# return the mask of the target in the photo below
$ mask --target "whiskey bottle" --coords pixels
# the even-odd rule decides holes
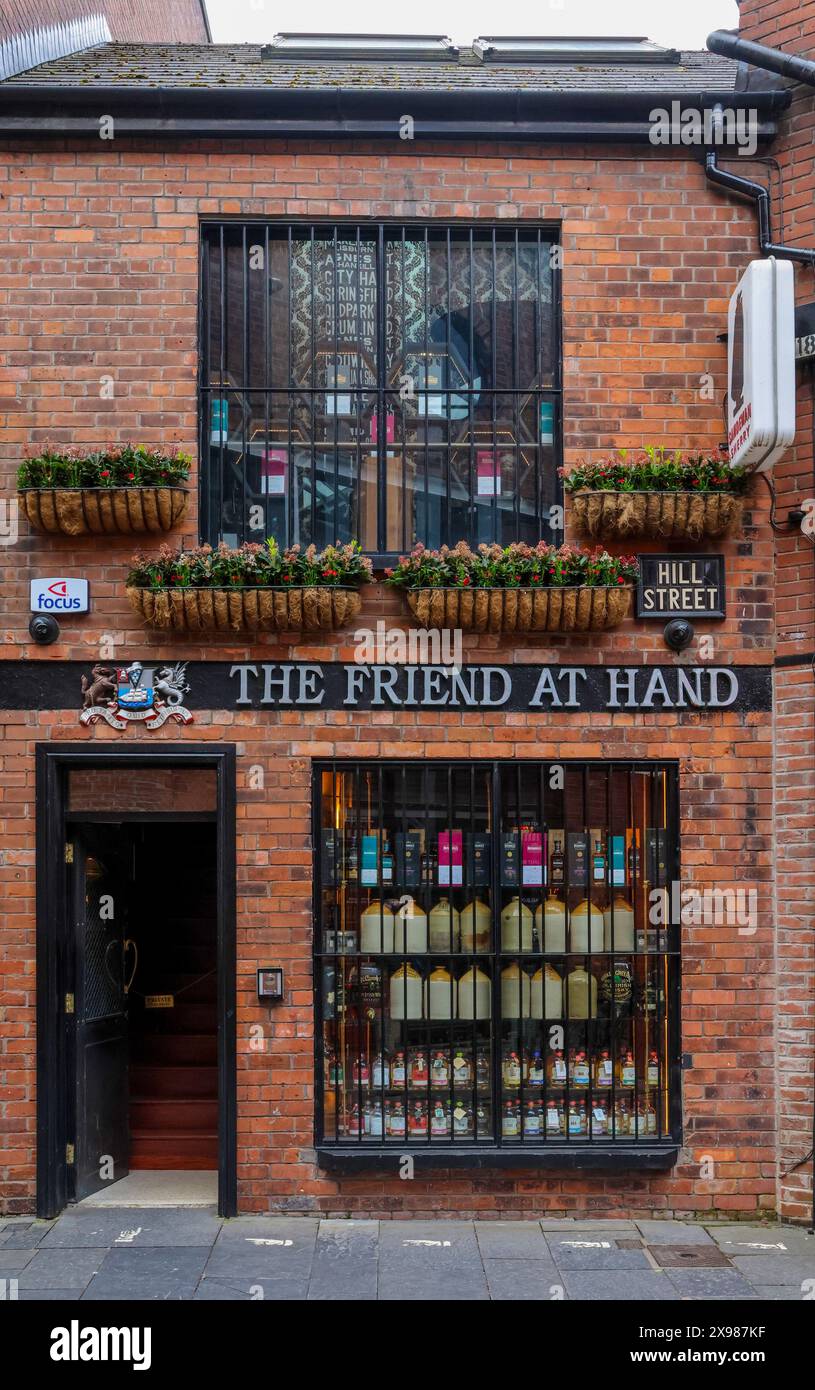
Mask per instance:
[[[626,1047],[622,1051],[618,1060],[618,1083],[621,1088],[633,1090],[636,1085],[636,1070],[633,1052],[630,1048]]]
[[[566,1085],[567,1073],[566,1063],[562,1050],[558,1049],[549,1057],[547,1065],[547,1077],[549,1090],[563,1089]]]
[[[607,875],[607,866],[603,834],[601,830],[591,830],[592,860],[591,870],[592,882],[599,885],[605,884]]]
[[[550,862],[550,882],[553,887],[563,886],[565,882],[565,833],[561,830],[552,830],[551,835],[552,848]]]
[[[595,1059],[594,1076],[594,1090],[610,1089],[613,1081],[613,1064],[608,1049],[603,1049]]]
[[[570,1061],[571,1083],[576,1089],[585,1089],[589,1087],[590,1081],[590,1066],[585,1051],[579,1049],[576,1053],[573,1049],[570,1053]]]
[[[453,1061],[453,1084],[455,1088],[469,1088],[472,1083],[472,1054],[470,1049],[460,1049],[456,1050]]]

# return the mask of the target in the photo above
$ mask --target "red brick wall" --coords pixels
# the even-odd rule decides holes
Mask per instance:
[[[775,1207],[774,970],[771,716],[763,714],[546,715],[458,712],[231,712],[198,713],[194,724],[171,738],[234,740],[238,749],[239,1177],[241,1207],[405,1214],[420,1211],[700,1213],[752,1216]],[[692,1064],[684,1073],[685,1148],[678,1168],[665,1175],[437,1174],[408,1183],[371,1177],[339,1181],[315,1171],[312,1148],[310,763],[313,757],[479,757],[486,753],[507,757],[680,758],[684,884],[758,889],[759,929],[743,938],[727,927],[684,930],[683,1036]],[[626,442],[711,447],[722,437],[723,349],[714,339],[723,328],[727,299],[755,245],[753,212],[710,191],[697,163],[644,150],[553,151],[542,157],[510,147],[467,155],[440,147],[406,153],[403,146],[335,150],[274,145],[133,148],[118,140],[111,151],[94,144],[58,151],[19,147],[6,157],[9,214],[0,284],[5,324],[0,394],[6,496],[25,447],[48,440],[75,443],[131,438],[196,447],[195,393],[198,214],[562,219],[567,461]],[[2,941],[0,1092],[0,1188],[10,1209],[30,1209],[34,1180],[34,941],[33,746],[40,738],[124,741],[163,735],[80,728],[77,713],[0,713]],[[7,567],[3,657],[98,660],[100,633],[112,634],[121,656],[275,660],[292,652],[269,637],[252,644],[216,637],[203,646],[143,633],[127,609],[121,586],[131,542],[45,541],[26,534],[0,557]],[[728,564],[728,619],[699,625],[717,661],[768,663],[773,649],[772,543],[765,494],[757,489],[741,536],[723,544]],[[615,633],[591,638],[543,637],[512,646],[493,636],[466,639],[465,660],[670,662],[658,625],[631,622]],[[64,622],[62,641],[44,651],[27,640],[26,576],[48,570],[90,574],[95,611],[87,618]],[[257,1006],[254,971],[271,956],[287,964],[289,999],[271,1015]],[[365,596],[362,620],[400,620],[400,599],[379,589]],[[327,660],[351,656],[347,638],[297,646],[297,658]],[[266,1051],[250,1048],[251,1024],[266,1027]],[[264,790],[250,790],[249,767],[264,767]],[[113,376],[115,397],[100,400],[100,377]],[[707,372],[714,374],[713,399],[699,389]],[[183,533],[196,535],[194,506]]]
[[[779,656],[801,658],[794,668],[780,667],[776,675],[776,754],[775,761],[777,861],[778,872],[776,898],[779,977],[779,1152],[781,1209],[791,1219],[806,1220],[812,1205],[812,1161],[796,1167],[811,1149],[815,1029],[815,680],[806,654],[815,650],[815,537],[793,529],[776,536],[776,601]],[[773,150],[781,178],[773,181],[774,240],[815,248],[815,89],[794,83],[792,105]],[[815,3],[811,0],[741,0],[741,37],[815,60]],[[813,451],[815,368],[808,366],[798,369],[797,445],[774,470],[778,518],[783,522],[789,510],[815,497],[815,464]],[[815,301],[815,274],[805,267],[796,267],[796,296],[799,303]],[[765,169],[759,176],[766,182],[770,172]]]

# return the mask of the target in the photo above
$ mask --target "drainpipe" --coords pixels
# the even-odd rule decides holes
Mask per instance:
[[[710,51],[778,74],[811,87],[815,87],[815,63],[765,46],[741,39],[720,29],[708,37],[707,46]],[[725,175],[717,168],[715,155],[707,154],[706,159],[706,173],[713,182],[720,183],[743,195],[756,198],[759,218],[759,239],[764,254],[773,254],[765,249],[762,228],[762,214],[764,218],[764,230],[769,241],[769,198],[766,190],[734,175]],[[815,1169],[812,1178],[810,1233],[815,1233]],[[812,1149],[802,1163],[812,1160],[815,1165],[815,1103],[813,1103],[813,1116]]]
[[[764,45],[742,39],[726,31],[718,30],[711,33],[706,41],[709,51],[780,75],[815,88],[815,62],[768,47]]]
[[[754,201],[757,209],[759,246],[762,255],[795,261],[815,268],[815,250],[788,246],[773,243],[771,233],[770,197],[768,190],[759,183],[719,168],[716,151],[708,149],[705,155],[705,169],[708,180],[716,185],[729,189],[737,195]],[[719,144],[723,125],[723,110],[720,103],[713,108],[713,131],[715,143]]]

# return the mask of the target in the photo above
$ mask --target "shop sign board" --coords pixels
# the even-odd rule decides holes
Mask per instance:
[[[674,554],[641,554],[639,558],[640,575],[637,592],[637,617],[665,620],[674,617],[699,618],[723,618],[725,614],[725,575],[724,556],[720,554]]]
[[[151,728],[171,717],[182,723],[195,710],[274,712],[280,709],[340,710],[403,709],[514,711],[550,714],[645,711],[658,714],[675,711],[744,712],[772,708],[772,667],[765,665],[560,665],[371,665],[329,662],[171,662],[151,668],[128,652],[128,663],[117,668],[89,667],[86,663],[37,660],[0,663],[0,709],[74,709],[86,724],[102,718],[118,727],[141,716]]]
[[[795,331],[794,276],[792,263],[771,258],[750,262],[731,298],[728,316],[728,367],[727,426],[730,463],[746,465],[758,471],[769,469],[795,439]]]

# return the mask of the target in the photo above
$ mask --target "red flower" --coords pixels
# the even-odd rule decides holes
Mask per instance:
[[[131,472],[127,476],[128,480],[132,480],[135,478],[135,474]]]
[[[110,472],[108,471],[102,471],[100,475],[101,477],[106,478],[110,476]]]

